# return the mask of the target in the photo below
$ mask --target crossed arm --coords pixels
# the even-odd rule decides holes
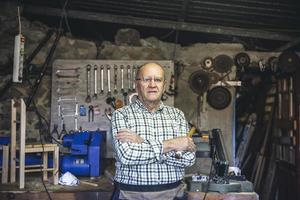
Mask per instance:
[[[175,138],[162,141],[145,139],[138,135],[138,134],[127,128],[126,121],[122,113],[115,112],[112,117],[112,126],[113,140],[115,151],[120,162],[126,165],[135,165],[148,164],[156,162],[163,163],[170,165],[182,167],[189,166],[193,164],[195,160],[195,155],[193,152],[197,149],[192,139],[186,136],[179,136]],[[180,159],[175,158],[175,151],[183,151],[184,153]]]

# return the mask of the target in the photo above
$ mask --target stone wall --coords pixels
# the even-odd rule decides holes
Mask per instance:
[[[215,110],[207,106],[205,112],[201,113],[200,120],[201,124],[197,124],[197,113],[196,109],[197,101],[197,94],[193,93],[188,84],[188,79],[191,73],[200,69],[200,64],[206,56],[214,57],[220,54],[225,54],[233,57],[236,54],[244,50],[242,45],[236,44],[196,44],[184,47],[178,44],[163,42],[154,37],[144,38],[139,38],[139,34],[136,30],[128,29],[124,29],[116,33],[116,41],[105,41],[100,46],[96,46],[96,42],[77,39],[72,37],[62,36],[56,49],[52,62],[56,59],[100,59],[123,60],[173,60],[178,68],[179,73],[178,82],[178,94],[175,98],[175,106],[183,110],[188,120],[199,127],[202,130],[208,130],[212,128],[221,128],[226,137],[226,144],[230,158],[232,158],[232,135],[234,127],[234,115],[233,110],[234,104],[224,110],[220,111]],[[10,98],[28,98],[31,93],[32,87],[28,81],[24,81],[20,84],[10,84],[10,80],[12,72],[12,61],[13,55],[14,37],[17,33],[16,29],[17,25],[14,14],[10,13],[5,13],[0,11],[1,36],[0,43],[0,83],[0,90],[5,92],[1,93],[0,110],[0,135],[5,135],[9,134],[10,124]],[[50,28],[38,22],[31,22],[22,17],[22,34],[26,37],[25,48],[25,53],[27,57],[29,56],[46,34]],[[48,71],[42,80],[40,87],[35,97],[35,103],[40,113],[48,121],[50,120],[51,72],[51,64]],[[28,110],[27,114],[29,117],[27,121],[27,138],[34,140],[39,138],[39,131],[40,125],[36,112]],[[54,36],[53,36],[32,61],[32,66],[36,71],[40,71],[52,45],[54,40]],[[29,76],[29,81],[34,82],[39,74]],[[234,69],[230,76],[234,78],[235,73]],[[234,88],[231,88],[232,95],[234,96]],[[205,165],[206,162],[200,162],[199,165]],[[11,85],[8,89],[4,90],[7,85]]]

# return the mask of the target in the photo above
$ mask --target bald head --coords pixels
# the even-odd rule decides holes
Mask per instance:
[[[147,63],[138,68],[136,75],[136,88],[138,93],[138,97],[139,99],[150,112],[154,112],[159,107],[162,94],[163,94],[165,87],[165,74],[163,68],[159,64],[155,63]]]
[[[162,77],[165,81],[165,73],[163,67],[157,63],[153,62],[154,63],[148,63],[144,64],[139,67],[138,68],[136,73],[136,77],[135,77],[136,79],[140,78],[143,73],[143,71],[151,69],[156,70],[161,72],[163,76]]]

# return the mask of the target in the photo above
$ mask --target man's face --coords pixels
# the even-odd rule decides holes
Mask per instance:
[[[145,65],[140,69],[137,80],[136,81],[136,86],[138,93],[139,98],[142,102],[147,104],[150,103],[159,104],[162,95],[164,91],[165,86],[164,73],[163,69],[158,65],[155,63],[150,63]]]

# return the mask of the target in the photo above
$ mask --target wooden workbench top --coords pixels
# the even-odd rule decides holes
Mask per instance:
[[[209,192],[208,194],[207,192],[206,200],[259,200],[258,194],[254,192],[250,192],[232,193],[225,193]],[[204,192],[188,192],[188,200],[202,200],[205,194]]]

